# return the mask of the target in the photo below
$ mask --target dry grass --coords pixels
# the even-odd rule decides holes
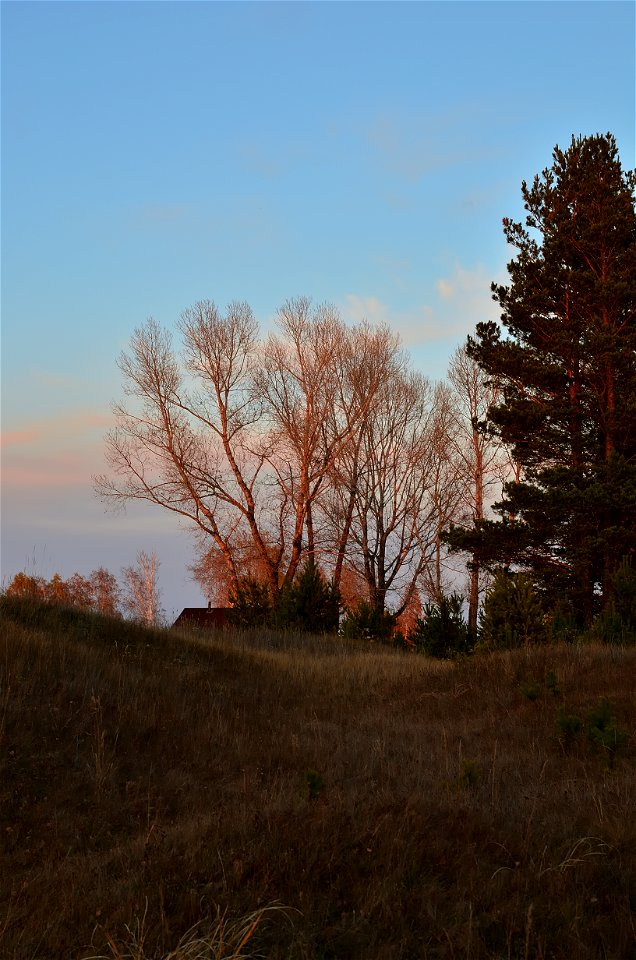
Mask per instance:
[[[195,924],[181,936],[175,948],[164,955],[165,960],[257,960],[264,955],[251,952],[251,942],[257,929],[265,916],[273,911],[286,912],[276,904],[264,908],[239,920],[229,921],[219,913],[212,924],[201,921]],[[86,958],[86,960],[145,960],[147,931],[146,926],[147,902],[143,917],[137,921],[133,928],[126,926],[124,940],[117,943],[111,935],[107,934],[109,953]]]
[[[112,956],[114,960],[261,955],[272,960],[388,960],[424,958],[571,960],[636,958],[636,649],[543,647],[448,664],[368,645],[348,645],[338,640],[239,634],[204,637],[147,632],[95,618],[8,605],[4,600],[1,614],[0,683],[2,858],[0,865],[0,956],[9,960]],[[259,911],[276,901],[290,910],[267,913],[245,942],[229,937],[228,954],[214,953],[217,920],[246,931]],[[617,745],[587,737],[588,718],[604,697],[610,700]],[[208,953],[185,953],[185,944],[207,940]],[[581,730],[570,731],[562,717],[580,717]]]

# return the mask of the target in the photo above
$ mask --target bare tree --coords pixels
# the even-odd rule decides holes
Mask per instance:
[[[211,535],[227,564],[233,586],[241,574],[240,547],[249,539],[264,566],[272,594],[276,595],[280,585],[280,568],[284,554],[284,544],[273,550],[277,530],[283,529],[286,505],[266,469],[272,450],[272,439],[263,428],[263,402],[255,389],[254,381],[258,371],[259,351],[258,326],[247,304],[231,304],[225,317],[220,316],[214,304],[206,301],[185,312],[180,320],[188,369],[202,388],[182,402],[182,407],[197,425],[196,444],[193,448],[195,470],[192,462],[184,465],[182,480],[194,480],[198,494],[195,518],[203,532]],[[274,503],[279,511],[272,530],[270,524]]]
[[[274,454],[269,461],[276,474],[293,516],[289,563],[285,580],[293,579],[302,554],[313,555],[316,551],[315,509],[333,476],[337,460],[353,445],[373,401],[374,394],[385,377],[385,368],[373,362],[368,350],[359,349],[371,340],[366,326],[347,329],[332,306],[324,305],[313,308],[307,297],[286,301],[277,314],[279,334],[270,336],[264,346],[262,367],[256,382],[259,395],[263,397],[272,435],[277,441]]]
[[[324,482],[327,470],[343,437],[338,431],[330,429],[331,401],[338,372],[336,359],[341,352],[344,340],[342,325],[333,308],[323,307],[312,310],[310,301],[304,297],[285,302],[279,311],[277,319],[280,335],[270,335],[264,346],[261,368],[256,378],[256,388],[265,401],[265,410],[274,443],[268,462],[276,474],[280,490],[290,508],[291,538],[285,580],[293,579],[303,552],[303,532],[306,536],[307,553],[315,551],[312,506]]]
[[[484,427],[486,421],[488,409],[500,400],[501,392],[498,384],[488,379],[484,372],[466,352],[465,347],[459,346],[452,356],[447,376],[455,391],[457,423],[458,429],[454,435],[456,456],[461,464],[464,480],[464,495],[463,510],[459,511],[457,519],[473,526],[485,517],[487,504],[494,499],[494,494],[500,492],[504,478],[510,473],[511,465],[510,456],[500,442],[487,433]],[[480,590],[480,575],[479,558],[474,554],[469,561],[469,599],[468,622],[470,629],[476,632]]]
[[[461,444],[459,436],[460,430],[455,399],[449,387],[443,383],[438,383],[435,387],[429,424],[427,470],[425,481],[427,495],[424,506],[428,523],[423,528],[429,539],[422,549],[425,559],[420,580],[425,595],[438,604],[443,595],[448,593],[455,570],[449,566],[448,552],[442,541],[442,533],[451,522],[455,521],[463,508],[465,497],[465,480],[462,457],[458,454]]]
[[[162,621],[162,612],[160,604],[160,591],[157,578],[159,563],[155,553],[148,554],[144,551],[138,551],[136,558],[136,564],[122,569],[122,579],[123,583],[121,596],[122,606],[132,619],[139,620],[149,625]]]
[[[411,599],[427,559],[426,555],[430,541],[428,516],[426,507],[431,405],[431,389],[427,379],[407,369],[404,356],[398,356],[391,378],[379,389],[361,427],[361,441],[358,461],[355,465],[356,474],[349,477],[347,486],[353,493],[354,504],[349,537],[349,561],[365,578],[371,603],[377,610],[384,611],[388,594],[395,598],[396,613],[401,613]]]
[[[107,436],[107,455],[113,474],[95,478],[96,491],[104,498],[121,505],[131,500],[146,500],[166,508],[189,521],[216,544],[227,565],[234,583],[239,575],[233,545],[248,534],[263,559],[273,591],[278,589],[278,557],[272,558],[260,518],[259,482],[268,453],[268,439],[259,435],[262,406],[254,394],[252,373],[258,346],[258,327],[249,307],[242,303],[231,304],[223,318],[214,304],[206,300],[183,312],[180,324],[184,342],[185,371],[181,369],[169,335],[151,320],[133,333],[130,354],[122,354],[119,363],[124,379],[124,390],[133,403],[114,407],[118,426]]]
[[[211,301],[200,301],[181,315],[182,355],[175,354],[170,335],[151,320],[133,333],[130,350],[119,361],[129,402],[115,407],[117,425],[106,440],[112,473],[95,479],[99,494],[123,506],[130,500],[145,500],[166,508],[193,524],[200,534],[198,557],[192,570],[208,596],[225,603],[243,574],[254,573],[268,584],[272,600],[293,579],[304,555],[320,554],[322,563],[331,567],[336,587],[347,568],[363,575],[371,602],[383,610],[388,593],[401,609],[419,586],[436,598],[445,586],[440,530],[458,510],[458,454],[463,444],[451,437],[462,417],[452,417],[449,393],[439,386],[434,393],[426,380],[413,372],[397,337],[386,328],[345,327],[334,308],[299,298],[287,301],[277,313],[278,330],[261,343],[256,321],[247,303],[232,303],[223,316]]]
[[[321,547],[325,558],[331,560],[334,585],[345,594],[351,584],[363,576],[364,593],[369,592],[359,564],[356,571],[349,556],[352,526],[358,501],[368,423],[373,420],[375,407],[379,397],[393,381],[397,371],[405,367],[406,358],[400,347],[399,337],[386,326],[372,327],[364,323],[348,331],[345,355],[347,359],[338,383],[344,395],[339,408],[347,427],[348,442],[341,446],[329,470],[329,482],[319,503],[323,535]]]
[[[218,573],[221,557],[226,566],[228,588],[235,587],[247,561],[263,570],[273,598],[294,576],[303,553],[315,550],[314,504],[326,488],[334,463],[355,435],[383,373],[370,365],[364,374],[366,389],[361,390],[361,362],[352,339],[332,307],[312,308],[309,300],[301,298],[286,302],[278,313],[279,333],[260,344],[255,320],[248,305],[235,302],[222,317],[213,303],[204,300],[182,314],[183,365],[172,348],[171,336],[151,320],[133,334],[130,353],[121,355],[119,363],[130,404],[115,406],[117,426],[107,437],[107,453],[113,474],[96,478],[96,488],[102,496],[120,504],[137,499],[153,502],[192,522],[206,539],[203,555],[214,544],[213,557]]]

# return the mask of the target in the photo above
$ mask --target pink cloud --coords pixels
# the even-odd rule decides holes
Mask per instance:
[[[28,443],[57,434],[67,434],[71,432],[97,429],[104,430],[113,425],[113,415],[99,411],[78,412],[73,411],[40,418],[19,425],[14,429],[2,432],[2,444]]]
[[[4,448],[7,447],[32,443],[41,435],[41,431],[34,427],[26,429],[0,433],[0,446]]]
[[[65,487],[74,488],[90,486],[92,475],[103,468],[104,433],[113,423],[113,417],[98,411],[72,412],[41,419],[4,432],[1,439],[3,452],[2,469],[2,479],[5,490],[21,487],[36,488]]]
[[[49,489],[53,487],[59,488],[86,487],[91,477],[79,474],[73,469],[73,465],[61,462],[54,464],[48,461],[40,464],[34,463],[7,468],[3,466],[3,484],[8,491],[9,487],[30,488],[44,488]]]

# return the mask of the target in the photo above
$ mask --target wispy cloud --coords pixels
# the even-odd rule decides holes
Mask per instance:
[[[398,288],[403,289],[406,283],[411,279],[413,270],[413,260],[409,257],[401,257],[388,254],[376,254],[373,258],[373,263],[384,273],[388,280]]]
[[[449,165],[452,160],[451,156],[441,150],[435,143],[433,138],[416,125],[399,123],[393,115],[378,116],[368,130],[367,135],[369,142],[376,148],[391,171],[408,180],[416,181],[432,170]]]
[[[0,435],[0,446],[4,449],[12,446],[16,446],[34,443],[41,435],[41,431],[34,427],[25,429],[10,431],[3,431]]]
[[[191,205],[176,203],[150,203],[136,208],[133,212],[133,218],[138,226],[170,226],[187,221],[193,213]]]
[[[84,487],[90,482],[92,457],[89,456],[89,451],[67,450],[52,452],[41,452],[33,450],[23,454],[18,458],[3,458],[3,484],[4,488],[41,488],[49,490],[53,487],[75,488]]]
[[[387,305],[374,296],[362,296],[354,294],[347,294],[341,311],[344,318],[349,322],[358,323],[365,320],[374,325],[386,325],[399,334],[404,344],[408,346],[421,340],[420,330],[430,327],[432,319],[432,308],[426,304],[416,307],[413,311],[403,312],[393,310]]]
[[[274,147],[269,141],[258,142],[253,140],[237,143],[235,150],[235,155],[239,164],[249,173],[263,180],[276,180],[300,164],[306,164],[315,153],[315,148],[311,151],[299,141],[277,142]]]
[[[476,152],[471,139],[460,132],[466,130],[466,122],[471,117],[467,115],[464,123],[458,127],[456,118],[426,115],[408,116],[397,110],[377,115],[368,125],[365,131],[366,140],[376,149],[384,164],[390,171],[406,181],[416,182],[429,173],[458,165],[474,158]]]
[[[498,308],[491,299],[490,288],[491,277],[482,265],[469,269],[457,262],[451,274],[437,279],[430,302],[415,305],[412,310],[395,310],[374,295],[348,293],[341,307],[342,317],[351,322],[359,322],[364,319],[372,323],[384,323],[397,332],[406,346],[420,346],[432,341],[453,343],[470,333],[479,322],[498,318]]]
[[[457,261],[450,276],[440,277],[436,282],[438,300],[436,313],[452,328],[473,329],[477,322],[499,319],[499,309],[492,299],[491,289],[492,276],[481,263],[470,270]]]
[[[451,283],[447,279],[443,278],[439,278],[436,283],[436,288],[438,293],[442,299],[450,299],[454,294],[454,289]]]
[[[279,156],[265,150],[259,145],[251,142],[240,145],[237,150],[239,160],[243,167],[249,172],[264,179],[274,179],[281,175],[283,167]]]
[[[79,413],[71,412],[14,425],[1,434],[3,489],[20,487],[37,488],[64,487],[82,487],[90,484],[91,475],[101,468],[103,453],[103,435],[113,422],[112,416],[101,411],[85,411]]]

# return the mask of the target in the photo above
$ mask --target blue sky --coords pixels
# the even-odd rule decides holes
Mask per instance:
[[[103,436],[111,421],[110,403],[121,395],[116,359],[135,327],[149,316],[172,326],[183,309],[200,299],[249,301],[265,330],[286,298],[302,294],[337,305],[346,319],[386,320],[400,332],[418,367],[434,379],[443,376],[449,355],[480,320],[497,316],[488,291],[491,279],[503,279],[509,254],[500,231],[502,216],[521,217],[520,184],[548,165],[554,144],[567,145],[572,135],[613,131],[625,167],[634,168],[635,3],[631,2],[473,2],[372,3],[2,2],[2,582],[21,569],[47,577],[106,566],[116,573],[142,549],[157,551],[167,611],[204,602],[185,569],[192,558],[192,539],[173,519],[148,506],[131,509],[123,516],[108,515],[92,493],[91,475],[104,469]]]

